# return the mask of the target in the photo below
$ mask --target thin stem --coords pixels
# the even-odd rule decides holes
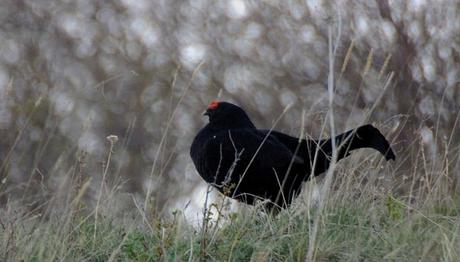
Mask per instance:
[[[95,210],[95,214],[94,233],[93,238],[94,240],[96,239],[97,229],[97,225],[98,213],[101,200],[102,196],[103,189],[106,178],[107,173],[110,165],[114,144],[117,142],[109,139],[110,144],[110,148],[106,163],[106,165],[104,169],[103,175],[100,187],[97,201]],[[97,243],[94,241],[93,244]]]
[[[307,254],[305,261],[314,261],[315,246],[318,233],[319,221],[321,218],[327,198],[329,194],[331,184],[334,171],[336,165],[337,157],[337,151],[336,144],[334,140],[335,136],[335,126],[333,110],[334,92],[334,56],[332,46],[332,28],[333,27],[329,26],[329,73],[328,82],[329,104],[329,114],[328,114],[331,131],[331,137],[333,138],[332,147],[332,157],[329,168],[328,168],[325,179],[325,182],[321,191],[318,209],[315,216],[312,230],[310,236],[308,249]]]

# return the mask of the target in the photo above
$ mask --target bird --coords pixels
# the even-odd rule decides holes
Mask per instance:
[[[203,114],[209,117],[209,122],[198,132],[190,147],[190,155],[197,171],[202,178],[224,195],[250,205],[255,205],[258,200],[265,202],[268,210],[287,208],[301,191],[303,183],[327,171],[330,165],[333,153],[333,142],[336,146],[336,157],[337,161],[349,156],[353,150],[364,148],[373,148],[382,154],[387,161],[396,159],[395,155],[389,143],[379,130],[370,124],[361,126],[338,135],[334,138],[314,140],[294,137],[275,130],[257,129],[245,111],[240,107],[229,102],[213,100]]]

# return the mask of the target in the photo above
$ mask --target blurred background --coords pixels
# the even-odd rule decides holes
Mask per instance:
[[[334,108],[337,131],[341,132],[365,122],[374,123],[391,141],[399,158],[391,167],[399,177],[414,175],[409,169],[419,165],[425,175],[437,165],[447,172],[451,192],[458,192],[460,187],[458,168],[460,130],[458,126],[460,91],[459,77],[460,69],[460,1],[368,1],[274,0],[256,1],[234,0],[223,1],[201,0],[186,1],[172,0],[2,0],[0,6],[0,202],[3,207],[12,201],[19,201],[31,209],[44,208],[53,200],[68,197],[63,192],[74,192],[74,197],[85,185],[84,198],[86,205],[94,206],[100,189],[109,190],[118,203],[113,209],[121,212],[133,208],[149,208],[152,213],[160,215],[167,211],[201,206],[206,190],[189,157],[189,148],[194,136],[207,120],[202,115],[210,101],[217,98],[237,103],[247,111],[258,127],[269,128],[289,104],[293,105],[274,128],[293,135],[300,135],[302,110],[306,111],[305,128],[310,137],[318,138],[328,110],[327,83],[328,69],[328,28],[332,27],[336,50],[334,71],[336,80]],[[116,135],[119,141],[107,140],[108,135]]]

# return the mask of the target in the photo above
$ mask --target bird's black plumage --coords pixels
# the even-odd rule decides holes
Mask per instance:
[[[256,128],[243,109],[230,103],[213,101],[204,114],[209,116],[209,123],[199,131],[192,144],[190,154],[198,172],[206,182],[210,183],[225,195],[252,205],[256,199],[268,199],[272,204],[282,207],[288,206],[301,190],[302,183],[311,177],[321,174],[328,169],[332,155],[332,142],[335,141],[338,150],[337,159],[339,160],[349,155],[350,151],[361,148],[372,148],[377,150],[385,156],[386,160],[395,159],[395,156],[388,142],[378,129],[370,125],[365,125],[336,136],[335,139],[317,140],[310,140],[300,139],[272,130],[261,130]]]

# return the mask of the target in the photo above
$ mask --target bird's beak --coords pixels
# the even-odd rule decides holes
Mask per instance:
[[[205,116],[209,116],[210,114],[209,110],[207,110],[203,112],[204,117]]]

